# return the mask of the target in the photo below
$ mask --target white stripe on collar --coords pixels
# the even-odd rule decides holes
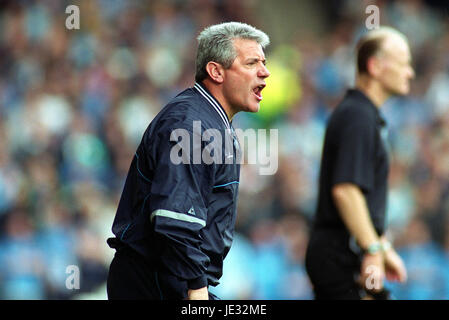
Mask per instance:
[[[208,92],[198,83],[196,82],[194,86],[194,88],[198,90],[198,91],[214,108],[220,116],[228,129],[230,129],[230,126],[229,121],[226,114],[222,108]]]

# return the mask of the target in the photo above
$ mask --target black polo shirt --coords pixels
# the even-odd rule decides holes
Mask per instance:
[[[371,218],[378,235],[383,234],[385,229],[385,220],[389,164],[386,143],[386,123],[380,114],[378,109],[366,95],[359,90],[353,89],[347,91],[343,100],[333,112],[328,122],[322,154],[320,173],[320,181],[318,203],[315,219],[315,229],[347,230],[337,210],[331,191],[333,186],[340,183],[353,183],[360,187],[365,197]]]

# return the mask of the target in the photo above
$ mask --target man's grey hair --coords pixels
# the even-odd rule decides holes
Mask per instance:
[[[228,22],[207,27],[201,32],[197,38],[199,44],[198,45],[196,60],[196,71],[195,80],[199,82],[207,78],[208,74],[206,70],[206,66],[208,62],[213,61],[222,65],[225,69],[230,68],[232,64],[237,56],[237,53],[234,47],[233,42],[234,39],[244,39],[253,40],[260,44],[264,49],[270,42],[269,37],[263,32],[245,23],[233,22]]]

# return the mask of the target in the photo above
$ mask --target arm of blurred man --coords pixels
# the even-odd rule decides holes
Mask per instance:
[[[377,242],[380,242],[380,238],[375,229],[371,220],[365,198],[361,190],[357,185],[350,183],[338,183],[332,189],[332,195],[337,208],[344,223],[351,235],[354,236],[357,242],[362,249],[367,250],[370,245]],[[379,284],[376,289],[380,290],[383,286],[383,280],[385,276],[384,259],[382,252],[380,250],[374,254],[365,254],[362,261],[361,268],[361,283],[366,285],[366,279],[370,276],[373,282]],[[379,272],[369,273],[369,266],[375,266]],[[396,266],[396,263],[391,264]]]

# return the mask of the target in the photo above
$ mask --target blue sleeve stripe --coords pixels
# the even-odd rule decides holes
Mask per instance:
[[[151,193],[147,194],[147,195],[144,199],[142,206],[141,212],[143,212],[143,210],[145,206],[145,204],[147,200]]]
[[[123,240],[123,238],[126,232],[132,223],[131,221],[126,227],[122,233],[122,234],[120,238],[120,240]],[[147,199],[150,195],[149,193],[144,199],[142,207],[141,211],[142,209],[142,213],[144,208],[145,206],[145,202],[146,204]]]
[[[233,181],[225,184],[213,186],[213,188],[216,188],[226,186],[232,184],[239,184],[239,181]]]
[[[137,159],[136,163],[137,167],[137,169],[139,173],[146,181],[151,182],[151,180],[144,176],[142,172],[140,171],[139,164],[139,157],[137,153],[135,153]]]
[[[126,227],[122,233],[121,238],[120,236],[120,240],[123,240],[124,235],[130,226],[131,224],[130,222]]]

